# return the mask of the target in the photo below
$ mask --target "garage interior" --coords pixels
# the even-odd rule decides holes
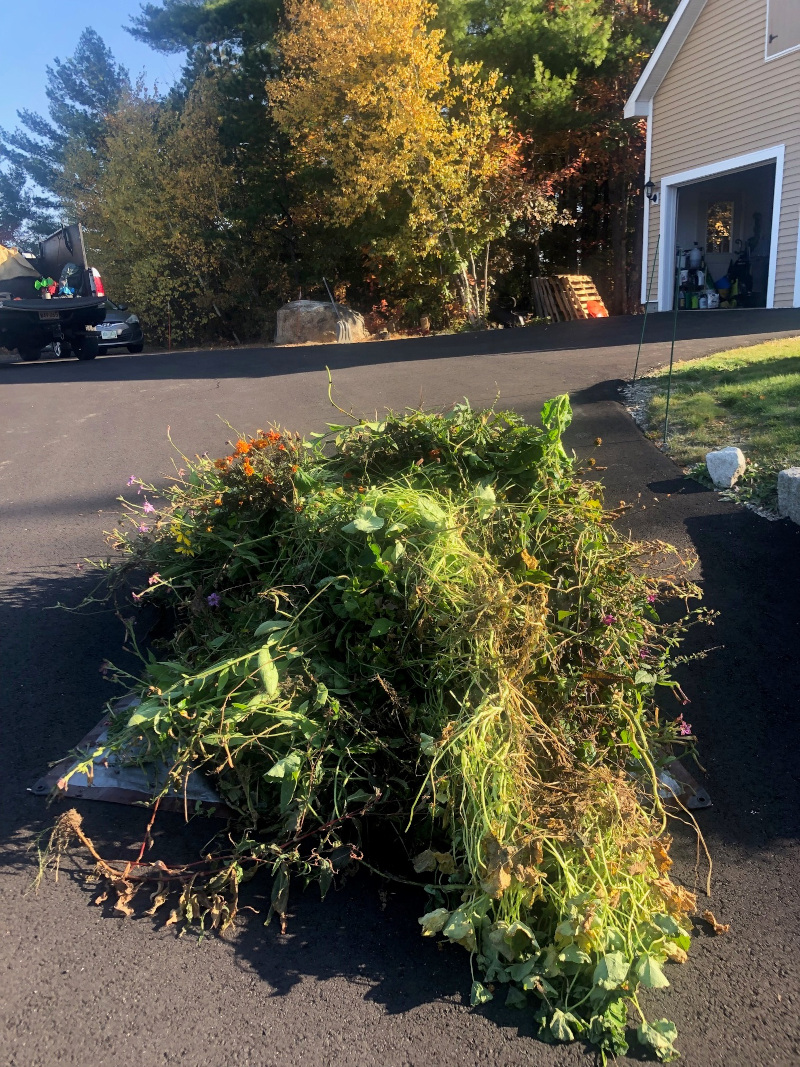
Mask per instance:
[[[776,163],[772,161],[747,169],[731,172],[682,186],[677,190],[676,241],[681,252],[678,307],[686,310],[709,307],[734,308],[738,307],[757,308],[767,306],[772,221]]]

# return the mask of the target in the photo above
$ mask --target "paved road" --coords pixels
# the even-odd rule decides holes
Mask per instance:
[[[329,419],[324,365],[331,366],[339,404],[360,412],[391,405],[446,403],[467,395],[475,405],[500,398],[531,417],[545,397],[569,389],[576,409],[569,441],[580,452],[602,435],[609,498],[635,502],[627,523],[634,534],[663,537],[696,554],[708,604],[722,612],[715,631],[692,637],[693,646],[723,645],[702,664],[692,662],[682,670],[715,804],[701,819],[715,861],[715,911],[733,926],[726,938],[699,935],[686,968],[671,967],[672,991],[647,998],[652,1015],[675,1018],[689,1067],[800,1065],[798,747],[797,650],[800,645],[800,530],[785,522],[769,524],[681,480],[672,464],[640,436],[616,401],[616,379],[630,375],[642,320],[628,319],[477,335],[337,348],[256,349],[0,366],[0,617],[2,769],[0,916],[0,1063],[15,1067],[125,1063],[192,1067],[426,1065],[559,1067],[593,1062],[582,1047],[546,1047],[535,1041],[530,1017],[494,1005],[473,1014],[463,1002],[469,983],[466,958],[459,948],[440,950],[418,938],[419,902],[404,892],[381,898],[378,883],[364,876],[319,904],[312,893],[294,896],[292,921],[285,936],[253,919],[230,941],[177,939],[156,920],[126,921],[91,904],[92,894],[74,872],[34,894],[25,892],[33,872],[27,846],[52,815],[24,790],[96,722],[108,691],[98,671],[104,657],[121,663],[119,623],[109,614],[72,615],[47,609],[59,601],[75,605],[92,585],[80,561],[100,553],[128,475],[156,480],[180,460],[166,436],[185,452],[221,452],[230,432],[217,416],[246,431],[275,420],[308,432]],[[800,334],[798,312],[709,313],[680,316],[678,354],[685,358],[772,336]],[[83,808],[89,833],[108,854],[125,855],[142,836],[142,812],[88,802]],[[171,861],[203,845],[205,827],[162,818],[155,851]],[[655,366],[668,356],[671,319],[653,315],[643,364]],[[679,872],[691,883],[694,846],[678,835]]]

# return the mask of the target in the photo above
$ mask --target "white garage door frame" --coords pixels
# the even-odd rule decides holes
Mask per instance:
[[[658,275],[658,307],[660,311],[668,311],[673,309],[675,281],[678,190],[682,187],[711,178],[749,169],[765,163],[775,162],[775,176],[766,303],[766,308],[772,308],[774,304],[779,228],[784,166],[785,145],[778,145],[773,147],[756,151],[666,176],[661,179],[660,248]]]

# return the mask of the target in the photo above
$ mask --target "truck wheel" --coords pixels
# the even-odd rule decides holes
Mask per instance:
[[[52,344],[52,349],[54,358],[66,358],[72,355],[72,347],[68,341],[54,341]]]
[[[127,349],[130,354],[140,354],[143,350],[143,344],[135,344],[133,345],[128,345]]]
[[[23,361],[36,361],[40,359],[41,353],[41,348],[34,346],[18,346],[18,353]]]
[[[75,347],[75,354],[79,360],[90,360],[95,358],[99,353],[99,338],[86,336],[79,341]]]

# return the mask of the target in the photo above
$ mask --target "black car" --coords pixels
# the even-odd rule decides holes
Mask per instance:
[[[95,327],[99,340],[101,353],[116,349],[127,348],[128,352],[134,354],[142,352],[144,345],[143,332],[138,317],[134,314],[130,313],[127,304],[117,304],[106,298],[106,311],[104,321]]]

